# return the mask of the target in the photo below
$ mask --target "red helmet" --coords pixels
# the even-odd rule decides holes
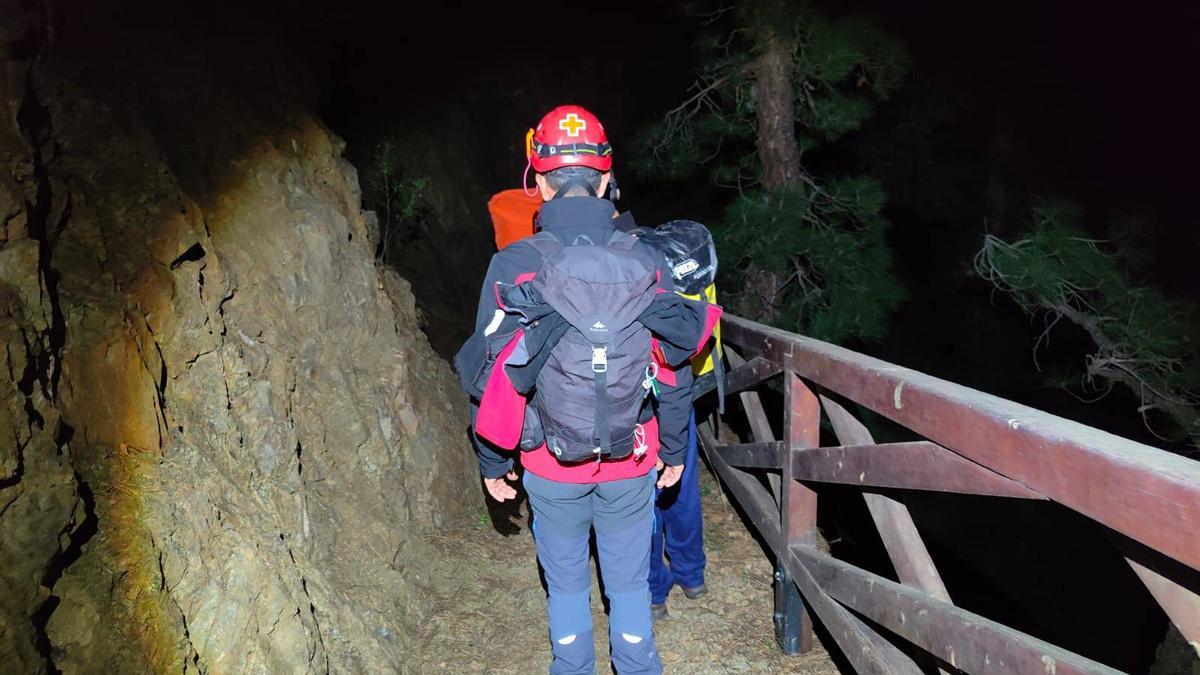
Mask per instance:
[[[596,116],[582,107],[575,105],[564,105],[554,109],[544,116],[535,129],[528,131],[526,139],[526,151],[532,167],[537,173],[543,173],[566,166],[587,166],[603,172],[612,169],[612,148],[608,142],[604,128]]]

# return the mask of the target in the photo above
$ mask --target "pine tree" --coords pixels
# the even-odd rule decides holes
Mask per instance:
[[[1027,314],[1044,317],[1047,326],[1038,342],[1048,338],[1053,328],[1063,319],[1085,331],[1095,348],[1083,357],[1082,372],[1051,377],[1059,386],[1096,401],[1118,386],[1128,387],[1140,400],[1139,411],[1147,428],[1164,442],[1190,441],[1186,454],[1195,454],[1200,446],[1200,350],[1196,349],[1200,332],[1200,308],[1196,303],[1171,298],[1139,277],[1136,262],[1144,256],[1088,235],[1080,226],[1083,211],[1077,204],[1061,199],[1040,199],[1033,204],[1030,227],[1021,238],[1009,242],[988,234],[975,260],[975,273],[1009,295]]]
[[[830,341],[883,338],[889,317],[906,296],[892,269],[892,254],[885,237],[889,224],[882,211],[887,197],[879,182],[867,176],[818,177],[809,171],[807,157],[863,126],[899,85],[910,61],[904,46],[870,18],[859,15],[833,17],[813,4],[760,0],[741,3],[708,16],[710,30],[701,45],[699,74],[688,98],[645,131],[639,140],[642,171],[653,178],[684,178],[705,169],[714,184],[737,190],[722,220],[713,227],[723,270],[722,287],[726,305],[739,314]]]

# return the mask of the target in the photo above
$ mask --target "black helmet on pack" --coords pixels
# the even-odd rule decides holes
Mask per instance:
[[[717,259],[714,242],[710,232],[703,224],[689,220],[672,220],[654,229],[637,229],[633,234],[662,253],[667,258],[678,291],[687,295],[699,295],[714,283],[717,271]]]

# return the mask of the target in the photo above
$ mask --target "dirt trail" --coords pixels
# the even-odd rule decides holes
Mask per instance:
[[[523,503],[517,521],[521,532],[506,537],[498,533],[485,513],[478,513],[474,519],[433,540],[440,553],[435,573],[441,576],[429,598],[434,610],[417,650],[425,660],[413,665],[413,672],[499,673],[524,674],[546,672],[549,660],[543,590],[537,573],[533,543],[526,527],[527,512]],[[709,595],[691,602],[676,588],[668,601],[670,616],[656,625],[656,635],[665,668],[670,673],[796,673],[835,675],[839,672],[821,645],[805,656],[785,657],[775,648],[771,618],[772,605],[771,566],[722,493],[708,469],[701,472],[708,572]],[[607,623],[593,573],[592,608],[598,639],[598,673],[608,673]],[[447,580],[455,578],[462,582],[457,586]]]

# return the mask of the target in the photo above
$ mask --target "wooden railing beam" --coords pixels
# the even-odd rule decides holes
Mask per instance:
[[[755,357],[743,365],[734,369],[726,375],[725,391],[727,395],[740,392],[755,386],[772,377],[782,372],[782,368],[778,365],[759,357]],[[716,386],[714,378],[708,378],[697,386],[693,395],[698,398],[714,390]]]
[[[863,497],[885,547],[901,582],[923,591],[933,597],[950,603],[950,596],[941,578],[905,504],[886,495],[864,492]],[[835,401],[823,396],[822,403],[838,438],[844,444],[868,445],[875,442],[866,427]]]
[[[756,392],[743,391],[739,393],[740,399],[754,438],[755,442],[767,442],[777,440],[771,427],[760,398]],[[735,350],[725,350],[731,363],[736,369],[740,369],[748,364]]]
[[[715,450],[726,463],[734,467],[744,468],[781,469],[781,457],[786,444],[778,440],[772,442],[717,446]]]
[[[1117,671],[1010,628],[820,553],[814,547],[798,546],[787,550],[782,547],[783,539],[775,505],[764,487],[753,477],[726,464],[715,450],[717,441],[705,427],[700,429],[700,442],[705,445],[715,470],[766,544],[781,561],[856,671],[863,673],[921,673],[914,661],[849,611],[847,607],[967,673],[1053,672],[1060,674],[1114,675]]]
[[[1200,653],[1200,572],[1165,556],[1123,535],[1113,533],[1112,538],[1130,566],[1175,626],[1189,643]]]
[[[744,471],[735,468],[726,462],[718,451],[717,440],[706,427],[698,427],[698,441],[705,451],[713,468],[717,470],[719,478],[732,493],[736,501],[747,513],[753,519],[767,545],[773,550],[777,550],[779,546],[778,538],[780,530],[778,505],[771,496],[756,479]],[[766,514],[760,527],[757,520],[761,514]]]
[[[1135,561],[1127,558],[1126,560],[1171,621],[1200,656],[1200,595],[1158,572]]]
[[[808,570],[817,584],[832,598],[934,655],[956,668],[969,673],[995,674],[1028,673],[1054,673],[1058,675],[1120,675],[1118,671],[1034,637],[931,597],[921,591],[868,572],[807,547],[792,547],[788,557],[789,565]]]
[[[830,446],[798,451],[793,465],[794,477],[800,480],[872,487],[906,489],[1041,500],[1047,498],[1011,480],[929,441],[906,442],[848,446]]]
[[[1198,570],[1200,565],[1200,475],[1200,463],[1031,408],[829,344],[728,315],[722,323],[723,339],[789,369],[1049,498],[1094,519]]]
[[[742,391],[738,395],[748,422],[750,426],[753,439],[757,442],[771,442],[777,440],[772,429],[758,393],[751,391]],[[734,369],[744,367],[747,363],[736,350],[727,347],[723,350]],[[775,500],[778,505],[781,500],[780,490],[781,480],[780,476],[772,473],[766,476]]]

